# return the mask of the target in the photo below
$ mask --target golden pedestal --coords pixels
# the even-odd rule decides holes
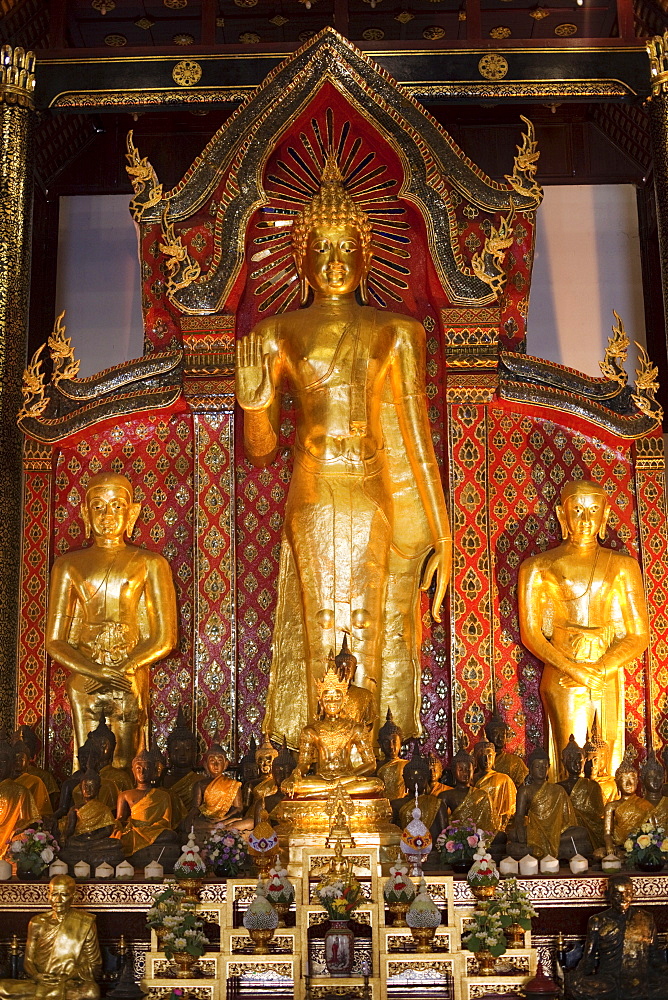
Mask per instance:
[[[276,808],[274,814],[279,821],[277,831],[281,849],[290,877],[301,878],[303,871],[303,852],[304,848],[324,850],[329,833],[331,821],[327,811],[328,803],[326,799],[284,799]],[[383,874],[388,874],[390,866],[397,860],[401,835],[400,829],[392,823],[392,810],[387,798],[361,798],[353,799],[355,810],[349,818],[349,826],[357,848],[378,848]]]

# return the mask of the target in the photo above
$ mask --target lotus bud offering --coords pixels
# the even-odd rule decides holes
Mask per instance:
[[[206,870],[206,866],[201,856],[199,847],[195,841],[194,829],[191,828],[187,844],[182,847],[183,852],[177,861],[174,866],[174,875],[178,878],[193,878],[198,879],[204,877]]]

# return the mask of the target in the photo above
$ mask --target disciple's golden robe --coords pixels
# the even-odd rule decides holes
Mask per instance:
[[[668,834],[668,796],[663,796],[657,805],[653,807],[650,818],[655,822],[656,826],[662,827]]]
[[[626,799],[619,801],[615,806],[613,818],[612,835],[615,845],[623,845],[629,834],[638,829],[653,810],[652,804],[634,793]]]
[[[25,772],[15,779],[17,783],[23,785],[32,795],[39,814],[43,816],[52,814],[52,808],[48,792],[44,783],[38,776]]]
[[[502,751],[496,754],[494,762],[494,769],[496,772],[506,774],[512,779],[515,784],[516,788],[523,784],[528,772],[528,767],[522,758],[513,753]]]
[[[536,792],[531,801],[525,818],[528,852],[539,858],[549,855],[559,857],[559,846],[561,834],[568,828],[577,825],[577,818],[569,796],[561,785],[545,782]]]
[[[25,980],[0,980],[0,998],[36,998],[40,1000],[98,1000],[100,992],[95,980],[102,972],[102,963],[94,915],[81,910],[70,909],[59,923],[54,920],[51,913],[39,914],[30,920],[24,960],[24,971],[29,978]]]
[[[475,823],[476,827],[486,832],[496,832],[493,811],[490,797],[482,788],[471,787],[464,799],[456,809],[452,812],[451,819],[470,820]]]
[[[370,728],[372,727],[376,720],[376,714],[374,697],[369,690],[354,685],[350,685],[346,697],[342,714]]]
[[[212,820],[221,820],[225,818],[233,803],[241,783],[222,774],[216,777],[206,786],[200,810],[201,815]]]
[[[493,813],[494,830],[503,831],[514,815],[516,802],[516,787],[511,777],[505,774],[492,771],[478,777],[475,782],[475,786],[487,792],[491,801]]]
[[[107,765],[99,771],[101,779],[106,780],[116,788],[117,796],[120,792],[132,789],[134,785],[133,779],[126,769],[122,768],[118,768],[112,765]]]
[[[124,827],[114,832],[112,836],[119,838],[126,856],[130,856],[141,849],[153,844],[163,832],[172,829],[172,799],[166,790],[158,788],[152,788],[141,799],[132,805],[130,817]]]
[[[97,798],[114,812],[117,805],[118,791],[115,785],[106,779],[101,779],[100,789]],[[72,802],[74,806],[78,808],[84,804],[84,800],[81,790],[80,783],[72,790]]]
[[[620,796],[619,791],[614,776],[597,776],[595,779],[601,788],[603,797],[604,805],[609,802],[617,800]]]
[[[439,810],[444,804],[439,798],[430,794],[423,794],[418,796],[418,806],[421,811],[421,818],[423,823],[430,829],[437,815]],[[415,808],[415,799],[414,796],[402,806],[399,812],[400,825],[403,830],[412,819],[412,813]]]
[[[109,808],[98,799],[92,799],[77,809],[77,821],[74,833],[76,836],[81,835],[89,835],[102,828],[114,825],[114,817]]]
[[[406,764],[406,760],[402,758],[396,758],[385,763],[378,768],[377,775],[383,782],[385,789],[386,796],[389,800],[402,799],[407,793],[403,777],[403,772]]]
[[[52,774],[48,771],[32,764],[28,764],[25,773],[32,774],[38,776],[44,783],[48,793],[50,795],[59,793],[59,786]]]
[[[603,820],[604,804],[602,792],[599,784],[593,779],[579,777],[570,794],[571,802],[575,810],[578,825],[584,828],[587,832],[594,849],[604,846],[604,827]]]
[[[0,783],[0,857],[4,854],[6,844],[11,839],[15,832],[22,832],[31,822],[39,821],[40,815],[31,793],[22,785],[10,779],[6,779]]]
[[[166,790],[170,794],[174,826],[175,828],[187,814],[190,810],[192,805],[194,785],[202,778],[202,774],[191,770]]]

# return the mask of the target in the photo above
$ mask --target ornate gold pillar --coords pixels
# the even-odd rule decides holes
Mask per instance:
[[[656,36],[646,42],[650,62],[652,93],[650,101],[650,128],[660,255],[664,311],[664,321],[668,332],[668,31],[662,36]]]
[[[26,350],[30,270],[33,159],[34,85],[34,53],[6,45],[0,49],[0,459],[1,463],[0,482],[0,724],[8,729],[13,726],[14,716],[21,539],[21,513],[22,437],[15,423],[21,400],[21,389]]]

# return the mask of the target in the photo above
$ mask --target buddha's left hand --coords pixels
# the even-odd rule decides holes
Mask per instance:
[[[423,575],[422,590],[427,591],[431,584],[434,574],[436,574],[436,586],[431,609],[433,618],[437,622],[441,621],[440,609],[444,599],[450,577],[452,554],[452,540],[447,538],[437,540],[434,544],[434,550],[430,556]]]

